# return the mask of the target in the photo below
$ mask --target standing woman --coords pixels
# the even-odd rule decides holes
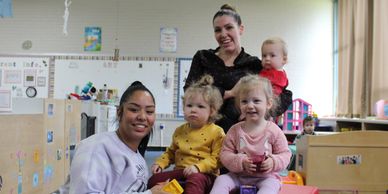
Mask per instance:
[[[139,151],[142,142],[146,144],[149,133],[150,134],[155,121],[155,100],[151,92],[140,82],[136,81],[125,91],[121,98],[117,114],[119,125],[117,131],[96,134],[82,141],[78,146],[71,165],[70,182],[70,194],[97,193],[124,193],[128,194],[135,193],[158,194],[168,194],[161,191],[162,184],[155,186],[149,190],[146,190],[149,176],[149,170],[145,161]]]
[[[218,43],[218,47],[215,49],[200,50],[194,55],[191,66],[184,88],[185,89],[192,83],[200,79],[205,74],[211,75],[214,79],[214,84],[220,91],[224,99],[224,103],[219,112],[223,117],[216,123],[223,128],[226,133],[232,125],[238,122],[240,113],[235,106],[234,97],[234,87],[241,77],[242,77],[249,73],[254,74],[258,74],[262,69],[261,61],[257,57],[247,54],[241,45],[240,38],[244,31],[244,26],[242,23],[240,16],[232,6],[225,4],[216,13],[213,18],[214,37]],[[281,100],[280,107],[276,116],[280,115],[285,111],[292,100],[292,94],[289,90],[286,95],[284,91],[280,96]]]

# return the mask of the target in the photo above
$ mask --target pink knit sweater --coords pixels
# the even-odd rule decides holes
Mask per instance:
[[[291,153],[289,149],[287,140],[283,132],[275,123],[268,121],[267,127],[262,132],[252,135],[245,133],[242,128],[243,122],[238,123],[231,127],[226,135],[220,155],[220,159],[222,163],[229,171],[237,174],[238,175],[261,177],[275,177],[280,179],[278,172],[286,168],[290,161]],[[254,174],[247,174],[243,171],[242,160],[247,157],[257,154],[266,154],[267,157],[271,157],[274,161],[274,165],[272,170],[268,172],[258,172]]]

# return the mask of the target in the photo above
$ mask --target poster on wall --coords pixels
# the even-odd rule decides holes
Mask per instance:
[[[8,84],[20,84],[21,82],[21,75],[22,75],[20,70],[5,70],[4,73],[4,82]]]
[[[101,27],[85,27],[85,36],[84,51],[101,51]]]
[[[179,58],[178,61],[179,68],[178,71],[178,86],[177,105],[178,109],[177,113],[177,117],[182,117],[184,116],[183,111],[183,107],[182,96],[184,95],[184,91],[183,88],[185,84],[188,74],[190,70],[192,59],[186,58]]]
[[[0,112],[5,111],[12,111],[12,104],[11,91],[9,90],[0,90]]]
[[[25,69],[24,72],[24,86],[27,87],[31,86],[35,86],[36,78],[36,69]]]
[[[0,0],[0,18],[8,18],[6,17],[10,18],[13,17],[13,1],[11,0]]]
[[[160,52],[176,52],[177,50],[177,28],[166,27],[162,27],[160,30]]]
[[[0,85],[1,89],[10,90],[11,92],[11,97],[34,98],[48,98],[48,89],[49,65],[48,67],[49,57],[33,57],[11,56],[8,57],[0,57]]]

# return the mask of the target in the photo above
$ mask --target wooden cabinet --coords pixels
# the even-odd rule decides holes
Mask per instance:
[[[1,114],[0,119],[0,157],[0,177],[3,184],[0,183],[0,193],[41,193],[45,194],[52,193],[60,187],[64,183],[69,172],[70,163],[69,150],[70,145],[74,145],[78,143],[80,139],[80,105],[79,101],[51,99],[38,99],[41,106],[39,110],[33,112],[41,112],[38,114]]]
[[[304,177],[306,185],[311,185],[319,187],[321,189],[348,189],[357,190],[362,194],[369,192],[383,194],[388,188],[388,170],[387,166],[388,160],[388,145],[387,141],[388,137],[388,132],[384,131],[368,131],[354,131],[329,135],[303,136],[296,144],[297,147],[296,170]]]
[[[340,118],[320,118],[320,123],[322,123],[326,125],[332,125],[335,130],[336,131],[340,132],[349,131],[358,131],[375,130],[388,131],[388,120],[380,120],[364,119],[360,119]]]

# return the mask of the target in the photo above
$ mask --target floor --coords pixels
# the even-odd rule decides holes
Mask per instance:
[[[165,152],[163,151],[147,150],[144,157],[147,163],[147,167],[148,166],[150,170],[151,168],[151,167],[155,160],[156,159],[163,153]],[[172,167],[174,166],[170,166],[170,167],[166,169],[168,170],[174,168]]]

